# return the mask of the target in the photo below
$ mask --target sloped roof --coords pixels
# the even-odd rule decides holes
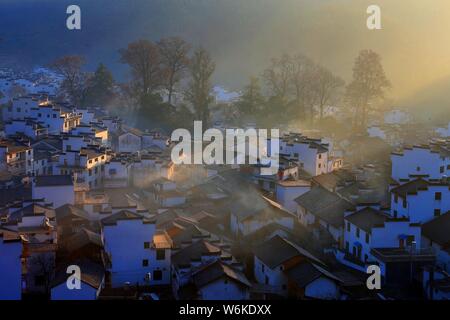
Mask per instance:
[[[117,221],[122,220],[143,220],[145,224],[146,223],[152,223],[154,222],[146,219],[142,216],[138,214],[128,210],[122,210],[108,217],[102,219],[101,222],[104,225],[113,225],[117,224]]]
[[[66,251],[72,252],[90,244],[100,247],[103,247],[103,243],[100,234],[98,234],[89,230],[83,228],[73,235],[68,238],[64,240]]]
[[[85,220],[90,220],[89,214],[86,211],[75,206],[70,204],[65,204],[55,209],[56,213],[56,218],[57,220],[61,220],[66,218],[70,216],[81,218]]]
[[[286,261],[291,259],[297,256],[303,256],[311,260],[321,263],[321,261],[315,257],[310,253],[306,250],[281,237],[276,235],[256,248],[254,253],[256,257],[262,261],[267,266],[272,269],[278,266]]]
[[[204,286],[211,282],[224,276],[229,278],[247,287],[251,287],[251,284],[244,274],[240,271],[218,260],[210,264],[196,272],[193,276],[194,284],[199,288]]]
[[[341,199],[337,194],[331,192],[320,186],[313,188],[309,191],[298,197],[294,200],[295,202],[313,214],[317,213],[319,211],[333,204]]]
[[[301,263],[289,269],[287,272],[288,277],[292,280],[301,288],[303,288],[315,280],[322,276],[324,276],[334,281],[341,282],[341,280],[330,272],[316,264],[309,262],[304,262],[306,263]]]
[[[190,245],[186,247],[181,249],[173,255],[171,260],[173,265],[178,266],[190,265],[191,261],[200,260],[203,255],[219,255],[222,253],[222,249],[208,241],[203,240],[199,240]]]
[[[414,180],[401,185],[397,187],[392,189],[391,192],[400,196],[404,198],[409,194],[416,194],[420,190],[426,190],[429,184],[429,182],[425,180],[419,178],[419,179]]]
[[[381,225],[389,218],[388,215],[378,210],[371,207],[366,207],[362,209],[345,217],[346,220],[355,225],[359,228],[365,231],[370,233],[372,228],[377,225]]]
[[[89,285],[94,288],[98,289],[101,285],[105,275],[105,269],[102,265],[87,259],[81,259],[83,260],[70,261],[66,261],[60,264],[57,269],[54,279],[52,281],[51,286],[52,288],[61,284],[67,281],[67,278],[71,275],[66,273],[68,265],[76,265],[80,267],[81,273],[81,281]]]
[[[450,210],[448,212],[422,225],[422,234],[423,236],[440,245],[450,249]]]

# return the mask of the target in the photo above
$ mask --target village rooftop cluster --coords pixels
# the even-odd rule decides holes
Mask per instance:
[[[234,300],[286,298],[347,300],[428,299],[450,299],[450,293],[450,128],[421,128],[404,109],[389,111],[376,121],[369,121],[366,134],[357,134],[347,139],[323,136],[319,128],[309,132],[294,128],[282,128],[279,147],[279,171],[272,175],[262,174],[263,165],[173,164],[170,154],[174,146],[169,133],[150,129],[140,130],[129,125],[102,106],[82,108],[56,99],[54,95],[60,82],[56,76],[37,74],[30,76],[4,71],[0,80],[0,90],[7,93],[12,85],[21,86],[28,92],[15,98],[3,97],[0,157],[0,299],[29,299],[40,297],[55,300],[157,299]],[[381,269],[381,289],[372,291],[366,286],[367,268],[372,264]],[[81,271],[81,288],[71,290],[67,285],[67,266],[77,265]],[[223,131],[226,125],[216,121],[214,127]],[[340,117],[331,107],[324,111]]]

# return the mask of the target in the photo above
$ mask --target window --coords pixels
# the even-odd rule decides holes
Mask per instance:
[[[445,172],[445,168],[446,167],[442,166],[440,168],[440,173],[444,173]]]
[[[144,242],[144,249],[149,249],[150,247],[150,242]]]
[[[319,162],[318,166],[319,170],[321,168],[321,164]]]
[[[358,227],[356,230],[356,235],[358,239],[360,236],[360,230]]]
[[[156,259],[159,260],[164,260],[165,258],[165,250],[163,249],[157,249],[156,252]]]
[[[368,245],[369,242],[369,238],[370,240],[369,233],[366,233],[365,236],[365,240]]]
[[[319,154],[318,157],[320,160],[322,158],[322,154]]]
[[[142,265],[143,267],[147,267],[149,264],[149,263],[148,259],[144,259],[143,261],[142,259]]]
[[[405,198],[403,201],[403,208],[407,208],[407,202]]]
[[[160,270],[154,270],[153,273],[153,279],[157,281],[162,280],[162,271]]]
[[[56,114],[53,114],[53,118],[56,118]]]
[[[298,153],[294,153],[294,157],[297,158],[299,157],[299,154]]]
[[[265,270],[265,265],[263,264],[261,264],[261,270],[264,274]]]
[[[347,240],[345,246],[345,251],[348,252],[349,252],[349,243]]]
[[[441,210],[439,209],[434,209],[434,216],[437,217],[441,215]]]
[[[394,202],[397,203],[398,203],[398,194],[395,194],[394,197]]]
[[[351,228],[351,226],[349,222],[347,222],[347,232],[350,232]]]
[[[436,192],[435,195],[435,200],[441,200],[442,198],[442,193],[440,192]]]
[[[88,171],[90,177],[92,174],[92,169],[90,169]]]
[[[447,170],[450,170],[450,165],[447,165]]]
[[[394,210],[393,214],[394,212],[394,218],[397,218],[398,214],[398,211],[396,210]]]
[[[416,169],[416,171],[420,172],[421,171],[421,167],[419,165]]]

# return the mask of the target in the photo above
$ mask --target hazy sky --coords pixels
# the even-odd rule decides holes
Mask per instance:
[[[215,82],[238,88],[251,74],[258,75],[272,57],[283,52],[303,52],[325,65],[346,79],[350,79],[353,61],[359,50],[369,48],[381,53],[387,75],[393,84],[391,94],[398,104],[433,104],[447,109],[450,102],[450,0],[226,0],[0,0],[0,57],[4,63],[16,61],[31,64],[44,63],[61,54],[78,53],[86,55],[91,67],[102,61],[112,68],[118,77],[126,77],[126,68],[118,63],[117,50],[131,41],[142,37],[157,40],[162,36],[179,35],[210,50],[217,63]],[[68,4],[79,4],[82,10],[82,32],[65,30],[65,10]],[[366,9],[369,4],[379,4],[382,11],[382,30],[369,31],[366,27]]]

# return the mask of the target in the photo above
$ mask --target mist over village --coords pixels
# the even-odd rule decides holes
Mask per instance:
[[[370,300],[449,300],[450,292],[450,46],[443,35],[450,29],[450,3],[439,0],[432,7],[418,0],[405,7],[403,1],[247,0],[92,1],[5,0],[0,6],[0,300],[156,300],[185,301]],[[191,314],[211,317],[215,310],[191,308]],[[239,309],[223,305],[225,314],[250,312]],[[270,313],[270,305],[255,305],[254,312]],[[189,304],[177,314],[189,315]]]

